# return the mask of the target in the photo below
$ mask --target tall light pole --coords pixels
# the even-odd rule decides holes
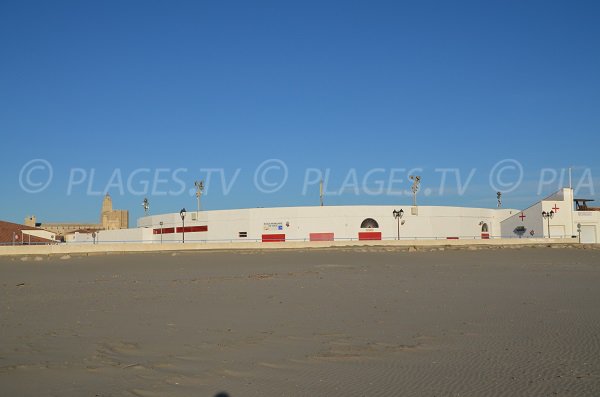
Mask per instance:
[[[184,207],[180,212],[180,216],[182,220],[182,243],[185,243],[185,221],[186,211]]]
[[[421,180],[421,177],[419,176],[412,176],[412,175],[408,177],[412,180],[413,180],[413,185],[412,183],[411,189],[413,193],[413,206],[416,207],[417,205],[416,199],[416,195],[419,189],[419,185]]]
[[[161,221],[159,222],[160,226],[160,242],[162,245],[163,241],[163,221]]]
[[[397,240],[401,239],[400,238],[400,221],[403,216],[404,212],[403,209],[398,210],[394,209],[393,211],[393,215],[394,217],[397,221]]]
[[[145,216],[149,215],[148,214],[149,208],[149,202],[147,198],[144,198],[142,205],[143,207]]]
[[[502,194],[499,190],[497,193],[498,208],[501,208],[502,204],[502,198],[501,200]]]
[[[544,211],[542,211],[542,215],[544,219],[547,219],[548,229],[548,238],[551,238],[550,229],[550,220],[554,215],[554,211],[552,210],[548,212]]]
[[[199,220],[199,214],[200,208],[201,196],[205,188],[203,179],[200,181],[195,181],[194,183],[196,187],[197,207],[197,218],[195,219]]]
[[[320,182],[320,206],[322,206],[324,205],[323,196],[323,179],[321,179]]]

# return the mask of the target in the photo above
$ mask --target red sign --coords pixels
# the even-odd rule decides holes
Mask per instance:
[[[334,241],[334,233],[310,233],[309,236],[310,241]]]
[[[523,212],[522,212],[520,216],[519,215],[519,219],[520,217],[523,222],[525,217],[526,217]]]
[[[262,234],[262,242],[285,242],[285,234]]]
[[[358,236],[359,240],[363,241],[374,240],[381,240],[382,238],[382,233],[380,232],[359,232]]]

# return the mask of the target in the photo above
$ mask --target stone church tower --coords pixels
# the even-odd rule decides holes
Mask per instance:
[[[103,200],[102,205],[101,214],[108,213],[106,212],[111,212],[113,209],[111,196],[107,193]]]
[[[100,221],[101,219],[102,228],[105,230],[110,230],[128,228],[128,211],[124,210],[113,210],[112,199],[108,193],[107,193],[103,200]]]

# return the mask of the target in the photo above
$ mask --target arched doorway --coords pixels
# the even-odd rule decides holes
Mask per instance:
[[[371,218],[365,218],[361,223],[360,228],[364,231],[359,231],[358,236],[358,240],[382,240],[382,235],[381,231],[377,231],[379,228],[379,224],[375,219]]]
[[[367,218],[363,220],[360,227],[363,229],[367,228],[368,229],[375,229],[379,228],[378,222],[372,218]]]
[[[489,228],[487,223],[483,223],[481,227],[481,239],[489,239],[490,237],[489,232]]]

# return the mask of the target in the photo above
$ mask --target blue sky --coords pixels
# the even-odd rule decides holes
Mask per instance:
[[[497,203],[489,173],[499,161],[514,158],[523,168],[523,179],[518,188],[504,193],[504,207],[523,207],[561,186],[546,167],[559,174],[570,165],[581,196],[600,198],[600,161],[597,156],[600,131],[600,3],[593,1],[508,1],[252,2],[152,1],[54,2],[6,1],[0,3],[0,128],[2,152],[0,219],[21,222],[26,214],[36,214],[41,221],[97,221],[102,192],[109,191],[117,208],[129,209],[132,225],[142,213],[141,201],[148,195],[154,213],[196,208],[195,198],[188,193],[195,179],[206,178],[206,169],[220,169],[231,189],[225,192],[217,172],[202,202],[206,209],[319,204],[318,183],[303,187],[309,169],[329,170],[326,204],[411,204],[410,195],[387,193],[391,173],[403,174],[416,167],[422,176],[419,204],[493,207]],[[288,168],[287,182],[276,193],[263,193],[252,180],[258,166],[268,159],[280,159]],[[21,171],[33,159],[42,159],[52,166],[52,180],[44,190],[33,194],[23,189],[23,174],[38,184],[45,179],[44,170]],[[447,182],[441,192],[442,169],[456,169],[464,185]],[[144,179],[159,185],[154,194],[142,190]],[[519,175],[510,169],[499,178],[508,184]],[[406,175],[391,190],[411,188]],[[386,182],[385,192],[371,194],[379,179]],[[281,176],[275,169],[265,179],[273,183]],[[379,170],[363,181],[365,174],[375,167]],[[180,180],[185,186],[185,194],[179,194]],[[353,188],[354,172],[360,188]],[[542,172],[547,183],[539,183]]]

